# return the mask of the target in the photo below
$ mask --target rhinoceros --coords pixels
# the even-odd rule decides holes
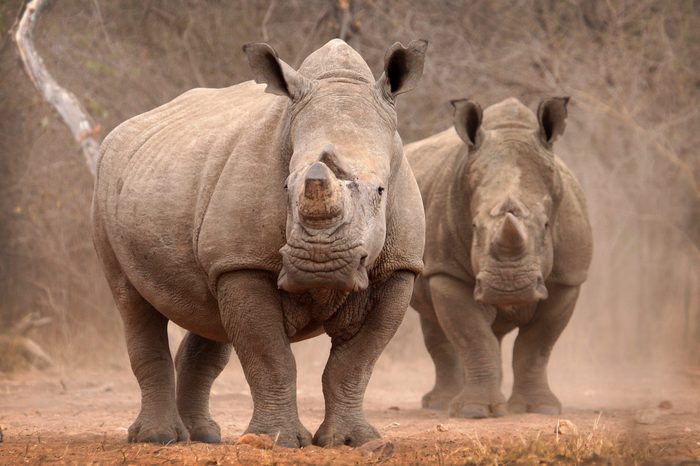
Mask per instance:
[[[123,321],[129,358],[142,392],[141,410],[128,432],[129,441],[166,443],[182,440],[220,442],[220,429],[209,413],[210,386],[226,364],[234,347],[253,395],[253,415],[246,432],[270,435],[281,446],[360,444],[379,436],[362,413],[363,396],[375,361],[400,324],[409,302],[415,278],[423,268],[424,221],[418,187],[406,159],[397,129],[395,97],[415,87],[422,73],[427,41],[412,41],[407,48],[397,42],[387,50],[383,75],[376,81],[364,59],[344,42],[336,38],[308,56],[297,71],[283,61],[269,45],[257,42],[243,47],[256,80],[221,89],[193,89],[158,108],[125,121],[108,135],[102,144],[92,208],[94,243]],[[313,438],[299,420],[296,401],[296,367],[290,344],[325,332],[332,338],[332,349],[322,378],[326,417]],[[169,320],[189,330],[175,356],[176,380],[166,330]]]
[[[426,216],[425,272],[417,279],[411,304],[419,313],[425,344],[435,366],[435,386],[422,399],[423,408],[448,409],[449,416],[475,418],[525,412],[560,413],[562,404],[548,387],[547,366],[552,348],[572,315],[581,285],[585,281],[592,254],[592,235],[582,188],[562,160],[553,154],[553,141],[564,132],[568,98],[552,98],[541,102],[536,115],[514,97],[482,110],[478,103],[467,100],[454,101],[454,127],[406,147],[406,153],[421,190]],[[507,405],[501,390],[502,369],[500,344],[503,337],[515,328],[519,328],[513,352],[514,387]]]

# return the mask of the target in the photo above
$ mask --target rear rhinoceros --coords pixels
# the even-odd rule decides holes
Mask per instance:
[[[386,52],[384,73],[376,82],[364,60],[342,40],[333,40],[306,58],[297,72],[281,60],[268,44],[248,44],[244,49],[258,84],[250,81],[224,89],[194,89],[156,109],[126,121],[104,139],[92,207],[94,242],[123,320],[130,362],[142,392],[141,411],[127,433],[130,441],[166,443],[189,438],[194,441],[220,442],[220,430],[209,414],[210,387],[228,361],[232,346],[239,357],[255,403],[247,432],[270,434],[279,445],[295,447],[309,444],[313,438],[299,421],[296,402],[296,367],[289,343],[327,332],[332,338],[332,348],[323,376],[326,417],[312,440],[319,445],[358,445],[379,435],[363,416],[362,401],[373,365],[400,323],[411,296],[415,275],[422,270],[424,227],[419,190],[403,152],[394,104],[395,96],[413,88],[421,76],[427,42],[414,40],[407,48],[397,43]],[[165,330],[169,320],[189,330],[175,357],[177,385]]]
[[[450,416],[474,418],[503,415],[508,412],[560,413],[561,404],[548,385],[546,369],[552,348],[571,316],[591,259],[592,239],[583,193],[576,179],[552,150],[553,141],[564,131],[568,98],[552,98],[541,103],[536,116],[513,97],[483,111],[478,104],[466,100],[454,101],[454,128],[407,146],[406,153],[420,187],[426,214],[426,234],[425,271],[416,283],[411,304],[419,312],[425,343],[435,365],[436,379],[434,388],[423,397],[423,407],[441,409],[447,407]],[[514,387],[507,406],[500,389],[502,374],[500,348],[501,338],[516,327],[520,328],[513,353]]]

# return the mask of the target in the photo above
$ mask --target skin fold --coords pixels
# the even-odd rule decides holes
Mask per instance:
[[[334,39],[305,59],[298,71],[283,62],[268,44],[248,44],[244,48],[257,83],[251,81],[222,89],[194,89],[160,107],[126,121],[109,134],[102,145],[93,202],[93,240],[124,323],[130,362],[142,392],[141,412],[129,430],[129,441],[165,443],[182,440],[220,442],[220,429],[209,413],[209,390],[235,348],[250,387],[255,409],[246,432],[268,434],[282,446],[361,444],[379,436],[363,415],[362,400],[374,363],[400,323],[411,296],[415,277],[423,268],[424,224],[418,187],[407,162],[396,126],[395,97],[415,87],[422,73],[426,41],[415,41],[405,47],[397,42],[386,52],[384,73],[376,81],[362,58],[344,42]],[[296,401],[296,367],[290,344],[325,332],[332,337],[332,350],[322,379],[326,410],[325,419],[313,438],[299,420]],[[168,348],[166,327],[169,320],[189,330],[173,361]]]
[[[561,412],[561,404],[547,384],[547,365],[552,348],[571,317],[581,284],[585,281],[592,254],[592,236],[583,193],[576,179],[552,150],[552,143],[564,130],[568,98],[554,98],[542,101],[536,115],[513,97],[482,111],[478,104],[467,100],[454,101],[454,127],[406,147],[406,153],[420,187],[426,215],[426,234],[425,271],[416,282],[411,304],[419,313],[425,343],[435,365],[435,387],[422,398],[423,408],[448,409],[450,416],[476,418],[526,412],[555,414]],[[503,336],[515,328],[519,329],[513,356],[514,385],[511,397],[507,402],[501,391],[502,375],[500,345]]]

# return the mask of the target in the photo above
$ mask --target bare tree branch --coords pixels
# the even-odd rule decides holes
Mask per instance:
[[[46,68],[41,57],[35,49],[32,37],[36,23],[41,12],[49,0],[29,0],[25,5],[20,15],[14,37],[22,61],[25,69],[30,78],[43,97],[61,116],[64,122],[69,128],[76,141],[80,144],[85,161],[91,173],[95,176],[97,160],[99,156],[99,143],[96,137],[99,132],[99,126],[93,126],[88,115],[74,94],[60,86],[51,75]]]
[[[269,36],[267,28],[267,25],[269,21],[275,6],[275,0],[271,0],[262,22],[261,28],[263,39],[266,43],[269,39]]]

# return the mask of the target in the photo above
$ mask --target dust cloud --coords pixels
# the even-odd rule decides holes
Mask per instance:
[[[698,380],[700,360],[700,131],[698,69],[700,18],[693,2],[519,2],[483,1],[459,2],[355,1],[349,43],[359,50],[376,73],[381,67],[385,48],[396,40],[429,39],[428,59],[421,85],[398,103],[400,131],[407,143],[426,137],[451,125],[449,100],[468,96],[485,107],[513,95],[534,110],[541,99],[555,95],[571,96],[566,132],[555,145],[555,152],[564,160],[583,185],[594,230],[594,259],[573,318],[553,352],[549,370],[551,385],[567,409],[635,408],[674,397],[697,411],[699,400],[683,389]],[[0,134],[0,257],[0,329],[9,327],[30,311],[52,318],[52,323],[32,331],[31,337],[51,355],[62,374],[92,367],[128,368],[119,319],[92,250],[88,217],[92,180],[73,143],[54,112],[41,102],[16,62],[12,43],[6,41],[1,49],[2,93],[0,108],[4,121]],[[265,36],[284,59],[296,66],[302,58],[336,34],[335,10],[326,1],[290,2],[217,2],[200,9],[197,2],[176,7],[172,2],[102,2],[99,14],[90,0],[55,2],[44,14],[36,33],[38,47],[55,78],[78,96],[105,134],[123,120],[161,104],[193,86],[227,86],[251,78],[239,45]],[[404,324],[378,363],[366,398],[418,407],[421,394],[433,387],[433,367],[424,348],[416,314],[409,309]],[[327,337],[294,345],[299,371],[299,397],[320,396],[320,378],[330,346]],[[234,357],[214,389],[247,392],[241,369]],[[509,395],[512,334],[503,342],[504,392]],[[14,1],[0,7],[5,33],[21,3]]]

